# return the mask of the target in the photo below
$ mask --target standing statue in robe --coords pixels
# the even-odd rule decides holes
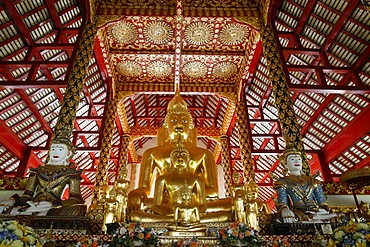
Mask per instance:
[[[314,220],[329,219],[337,215],[328,213],[329,208],[326,197],[323,192],[321,182],[313,176],[307,176],[302,174],[302,156],[301,152],[294,148],[294,146],[289,142],[282,156],[281,154],[280,160],[289,173],[290,174],[277,180],[274,185],[274,189],[277,191],[278,201],[276,206],[280,213],[284,223],[293,223],[299,221],[305,221],[310,219],[307,215],[312,215]]]
[[[20,214],[25,215],[36,214],[40,216],[83,216],[86,212],[86,205],[84,205],[84,200],[81,195],[80,184],[82,171],[76,169],[73,164],[69,161],[74,153],[74,148],[68,136],[69,131],[64,129],[55,136],[49,147],[48,157],[45,165],[34,168],[30,168],[30,174],[27,180],[26,188],[22,196],[17,194],[12,196],[7,200],[1,203],[0,212],[6,213],[12,215],[16,215]],[[69,195],[68,199],[62,199],[64,191],[68,187],[69,189]]]
[[[260,218],[263,216],[271,213],[270,209],[267,204],[267,203],[259,199],[258,198],[258,186],[254,180],[252,178],[248,184],[246,188],[245,206],[245,210],[247,217],[247,223],[246,223],[249,227],[253,228],[258,231],[260,231]]]

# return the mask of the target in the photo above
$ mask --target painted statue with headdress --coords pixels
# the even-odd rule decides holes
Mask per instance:
[[[34,168],[30,168],[30,172],[23,195],[16,194],[10,197],[7,201],[3,202],[0,210],[13,215],[21,214],[24,215],[35,214],[39,216],[81,216],[86,214],[86,205],[84,205],[84,200],[81,195],[80,186],[82,171],[76,169],[70,160],[75,152],[75,148],[69,138],[68,129],[63,129],[55,136],[50,145],[47,159],[45,165]],[[68,198],[64,199],[65,192],[68,187]]]
[[[316,217],[322,216],[323,218],[336,216],[328,213],[328,209],[329,209],[326,196],[324,194],[321,183],[315,176],[309,176],[302,174],[302,153],[293,146],[292,143],[289,142],[284,152],[279,158],[288,174],[285,176],[275,181],[274,188],[277,192],[277,196],[278,198],[276,206],[280,213],[284,223],[292,223],[298,221],[310,220],[304,216],[311,213]]]

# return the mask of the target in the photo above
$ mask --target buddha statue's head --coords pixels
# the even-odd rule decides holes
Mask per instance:
[[[232,177],[234,184],[240,184],[241,182],[241,174],[238,172],[234,171],[232,175]]]
[[[294,147],[293,143],[289,142],[288,143],[283,153],[279,158],[280,162],[283,164],[285,171],[289,171],[291,175],[301,175],[302,170],[303,166],[302,157],[302,152],[297,149]]]
[[[169,135],[170,140],[177,140],[180,136],[183,142],[188,139],[190,131],[194,128],[194,123],[190,112],[187,107],[186,103],[181,97],[177,87],[175,94],[173,98],[169,103],[167,109],[167,113],[164,122],[164,126],[167,130]]]
[[[186,170],[188,167],[190,160],[190,154],[188,150],[181,145],[178,145],[177,147],[172,150],[170,154],[170,158],[172,166],[173,169],[178,170]]]
[[[258,195],[259,188],[256,182],[252,179],[251,179],[247,186],[247,197],[251,199],[257,199]]]
[[[72,143],[69,137],[69,133],[70,133],[68,128],[64,128],[57,133],[53,139],[50,144],[48,156],[46,164],[53,165],[67,165],[69,164],[69,160],[75,152],[75,148]]]

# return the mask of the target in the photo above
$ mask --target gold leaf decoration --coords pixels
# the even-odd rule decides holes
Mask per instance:
[[[235,74],[237,72],[237,68],[235,64],[228,62],[225,62],[218,64],[215,66],[213,71],[213,75],[220,78],[228,78]]]
[[[136,40],[138,35],[137,31],[135,27],[132,23],[124,22],[125,21],[110,25],[109,29],[109,33],[110,31],[112,37],[118,42],[123,44],[127,44],[131,43]]]
[[[164,44],[169,42],[173,37],[173,30],[171,26],[167,23],[162,21],[153,21],[151,22],[145,26],[144,31],[145,37],[150,41],[156,44]]]
[[[212,41],[213,35],[213,30],[210,24],[202,22],[195,22],[186,27],[185,32],[185,40],[189,43],[196,45],[202,45],[207,44]]]
[[[228,45],[238,45],[242,43],[245,39],[247,35],[247,30],[242,26],[234,23],[224,26],[221,30],[220,35],[220,39],[223,44]]]
[[[207,67],[202,63],[197,61],[195,62],[190,62],[184,65],[183,70],[183,72],[186,76],[194,78],[198,78],[206,75],[207,71]]]
[[[149,64],[147,68],[148,74],[149,74],[156,77],[165,77],[171,74],[171,66],[167,62],[159,61],[154,61]]]
[[[142,68],[141,67],[138,63],[131,61],[123,61],[118,64],[117,67],[118,72],[122,74],[123,75],[130,77],[140,76],[142,72]]]

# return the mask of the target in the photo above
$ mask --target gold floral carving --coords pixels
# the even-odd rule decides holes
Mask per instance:
[[[186,27],[185,32],[185,40],[189,43],[196,45],[202,45],[207,44],[212,41],[213,35],[213,30],[210,24],[203,22],[194,22],[196,23],[192,23]]]
[[[109,101],[108,106],[106,117],[104,123],[104,127],[102,137],[100,153],[98,166],[97,168],[95,181],[94,185],[93,194],[92,204],[96,204],[100,201],[102,194],[102,186],[107,183],[108,169],[108,165],[110,158],[112,144],[113,130],[115,126],[115,114],[117,110],[118,101],[117,97]]]
[[[121,123],[122,129],[124,133],[128,133],[130,129],[130,128],[127,117],[126,111],[125,109],[123,100],[122,100],[118,103],[117,108],[117,110],[119,118]],[[122,98],[119,99],[123,99],[123,96]]]
[[[99,28],[105,25],[110,22],[118,21],[118,20],[122,19],[122,15],[99,15],[96,23],[97,27]]]
[[[121,74],[129,77],[133,77],[140,76],[142,72],[142,70],[141,66],[137,63],[132,61],[121,61],[117,66],[117,71]]]
[[[221,163],[223,170],[225,185],[224,183],[225,189],[225,195],[226,197],[230,197],[231,196],[230,189],[232,185],[231,172],[230,168],[231,166],[230,157],[229,152],[230,154],[229,145],[229,141],[227,136],[226,135],[222,135],[224,136],[221,136],[221,154],[222,156]]]
[[[306,175],[310,175],[310,171],[307,159],[307,156],[305,151],[300,133],[300,128],[295,113],[292,100],[290,96],[290,91],[286,80],[287,80],[284,72],[283,65],[279,52],[272,25],[263,25],[261,29],[261,37],[264,53],[266,59],[273,92],[275,99],[275,105],[278,111],[278,116],[282,131],[285,139],[294,144],[294,147],[303,153],[303,173]]]
[[[244,171],[244,178],[248,181],[253,180],[254,178],[254,168],[251,151],[250,135],[249,130],[249,123],[247,113],[247,109],[243,100],[237,102],[236,107],[237,119],[239,134],[240,150],[241,160],[243,165]]]
[[[131,23],[123,21],[117,23],[109,25],[109,32],[115,41],[116,41],[123,44],[128,44],[134,42],[137,38],[138,34],[136,29],[134,25]]]
[[[260,30],[261,26],[260,22],[260,18],[256,17],[242,16],[238,16],[234,17],[234,19],[239,22],[242,23],[249,25],[254,28],[258,30]]]
[[[228,45],[238,45],[242,43],[245,39],[248,33],[247,28],[235,23],[230,23],[223,27],[220,32],[220,39],[223,44]]]
[[[236,104],[237,98],[237,96],[235,92],[222,92],[220,91],[216,93],[222,97],[226,98],[235,104]]]
[[[152,21],[145,26],[144,31],[145,38],[152,42],[156,44],[164,44],[169,42],[173,37],[173,30],[171,26],[167,23],[162,21]]]
[[[156,77],[165,77],[170,75],[172,71],[169,63],[161,61],[155,61],[148,64],[147,69],[148,74],[153,76]]]
[[[224,78],[228,78],[234,75],[237,71],[237,67],[235,64],[228,62],[223,62],[221,63],[216,65],[213,70],[213,74],[215,77]]]
[[[66,126],[72,131],[76,114],[80,101],[82,91],[89,65],[94,46],[97,29],[95,23],[87,23],[83,30],[80,43],[78,47],[77,51],[72,67],[72,69],[64,95],[63,101],[57,122],[55,128],[54,132],[57,133]]]
[[[231,122],[233,116],[235,111],[236,106],[234,102],[230,101],[229,101],[224,117],[224,118],[220,131],[221,135],[225,135],[227,132]]]
[[[196,78],[202,77],[206,75],[207,71],[207,69],[206,65],[200,62],[196,61],[192,62],[190,62],[184,65],[183,70],[184,75],[189,77]]]

